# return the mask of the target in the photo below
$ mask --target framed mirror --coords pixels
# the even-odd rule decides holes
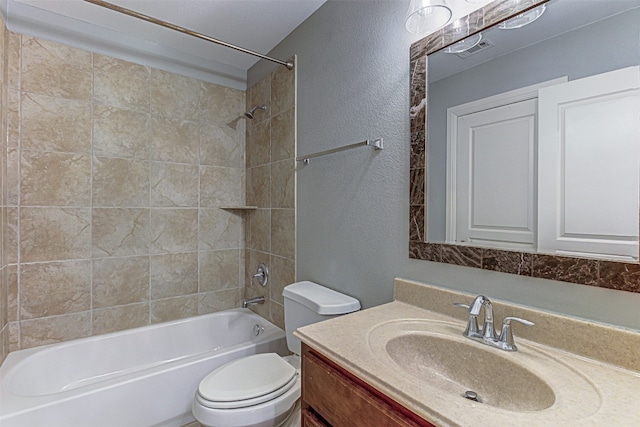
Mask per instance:
[[[547,96],[544,86],[559,88],[561,84],[638,66],[640,6],[639,0],[553,0],[549,1],[517,0],[497,0],[464,18],[465,32],[460,35],[460,22],[453,23],[411,46],[411,68],[410,258],[442,262],[509,273],[640,292],[640,268],[638,262],[638,167],[616,167],[632,156],[607,146],[609,153],[622,153],[610,169],[629,172],[618,177],[586,171],[576,182],[581,190],[603,182],[611,183],[611,189],[602,191],[605,196],[622,187],[613,182],[630,183],[625,191],[635,197],[612,195],[612,202],[622,201],[631,231],[613,231],[626,237],[625,248],[620,254],[598,247],[591,253],[538,243],[537,233],[544,234],[536,209],[544,207],[544,193],[550,173],[543,166],[545,161],[538,158],[538,149],[544,153],[544,144],[529,149],[536,155],[519,163],[513,160],[516,150],[497,144],[500,155],[485,157],[492,159],[501,157],[507,172],[510,167],[515,174],[506,179],[482,177],[488,189],[485,193],[488,209],[507,203],[506,208],[496,208],[490,222],[502,211],[511,216],[521,210],[525,222],[528,214],[533,235],[528,246],[517,239],[504,245],[503,233],[494,234],[495,245],[483,233],[457,239],[450,223],[456,211],[451,183],[452,170],[466,162],[452,163],[450,141],[454,123],[452,111],[461,111],[464,117],[470,105],[491,102],[500,94],[508,110],[513,110],[513,94],[526,89]],[[568,191],[569,185],[550,197],[567,194],[567,199],[582,197],[572,213],[574,222],[597,216],[589,206],[589,191]],[[518,29],[501,30],[494,26],[540,6],[547,8],[542,17],[531,24]],[[480,44],[456,53],[445,53],[443,49],[465,39],[477,38],[481,38]],[[522,188],[511,188],[511,198],[505,196],[518,177],[532,188],[533,203],[522,196]],[[603,119],[594,129],[604,129],[616,120]],[[534,204],[534,217],[518,207]],[[603,220],[605,226],[623,223],[618,214],[615,221]],[[537,115],[529,133],[538,133]],[[501,165],[490,163],[486,170],[498,170]],[[601,170],[602,158],[590,162]],[[518,38],[524,39],[525,48],[516,44]],[[590,206],[611,206],[601,201]],[[459,181],[468,182],[468,175],[463,174]],[[543,46],[553,46],[552,51],[543,51]],[[599,230],[587,233],[601,237]],[[512,227],[514,219],[509,217],[506,222]],[[582,215],[586,207],[593,215]],[[464,127],[460,134],[467,135],[469,129]],[[458,215],[466,225],[467,217]],[[480,199],[481,191],[472,196]],[[503,184],[499,191],[490,191]],[[585,131],[588,137],[594,131]]]

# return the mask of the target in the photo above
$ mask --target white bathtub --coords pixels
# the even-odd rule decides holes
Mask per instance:
[[[191,414],[191,403],[200,380],[217,367],[233,359],[256,353],[275,352],[284,355],[288,354],[284,331],[246,309],[234,309],[227,311],[30,349],[10,353],[0,368],[0,426],[5,427],[100,427],[182,426],[194,420]]]

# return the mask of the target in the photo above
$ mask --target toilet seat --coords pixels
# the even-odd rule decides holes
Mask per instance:
[[[231,409],[242,408],[257,405],[275,399],[288,391],[295,385],[298,378],[297,370],[275,353],[265,353],[234,360],[214,370],[201,381],[197,393],[198,402],[205,407],[215,409]]]

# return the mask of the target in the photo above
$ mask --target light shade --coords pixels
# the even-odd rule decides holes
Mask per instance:
[[[482,36],[481,32],[466,38],[454,44],[447,47],[443,50],[446,53],[460,53],[472,48],[478,44],[482,40]]]
[[[405,24],[408,31],[417,34],[428,34],[442,27],[448,23],[452,16],[452,12],[450,8],[446,6],[444,0],[411,0]]]
[[[516,16],[510,19],[499,24],[497,28],[504,29],[515,29],[520,28],[533,22],[539,18],[543,14],[546,9],[546,5],[542,3],[542,5],[523,13]]]

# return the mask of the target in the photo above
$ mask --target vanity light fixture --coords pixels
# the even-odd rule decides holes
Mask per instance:
[[[479,44],[482,39],[482,34],[480,33],[475,34],[475,35],[468,37],[453,44],[447,47],[443,51],[446,53],[455,54],[459,53],[464,52],[474,47]]]
[[[452,14],[451,9],[446,5],[444,0],[411,0],[405,23],[406,29],[410,32],[416,34],[428,34],[444,26],[450,21]]]
[[[543,14],[546,9],[546,5],[542,3],[542,5],[523,13],[516,16],[510,19],[499,24],[498,28],[507,30],[520,28],[533,22],[539,18]]]

